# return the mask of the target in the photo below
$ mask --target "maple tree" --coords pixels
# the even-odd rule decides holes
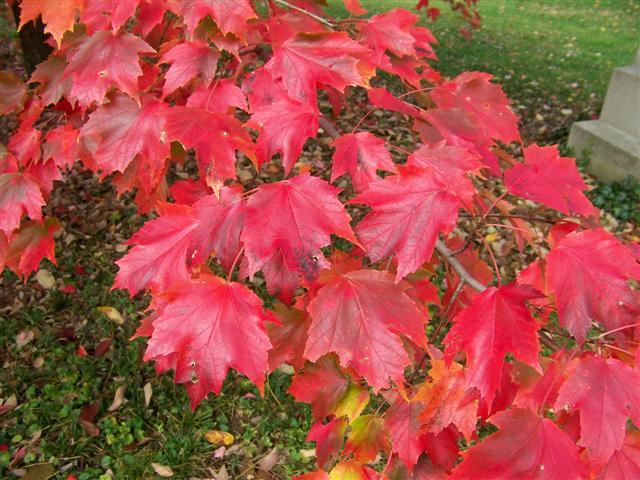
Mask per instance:
[[[149,338],[144,360],[155,361],[158,372],[174,370],[175,382],[185,384],[194,408],[211,393],[219,393],[230,368],[248,377],[261,390],[267,375],[285,362],[295,369],[289,393],[312,407],[314,423],[307,439],[316,443],[318,470],[299,479],[444,478],[635,478],[640,464],[640,267],[637,245],[624,244],[602,228],[574,160],[560,156],[555,146],[524,145],[506,95],[487,73],[469,72],[444,80],[435,69],[434,37],[413,12],[397,9],[369,17],[357,0],[343,1],[352,17],[342,22],[327,18],[320,1],[184,0],[78,0],[66,2],[22,0],[20,26],[41,16],[54,51],[25,84],[11,72],[0,72],[0,114],[15,114],[20,124],[0,153],[0,264],[26,280],[44,257],[55,262],[53,234],[61,229],[60,221],[41,212],[55,185],[76,163],[113,183],[119,193],[136,191],[136,205],[151,217],[128,242],[131,248],[119,261],[114,287],[151,294],[150,313],[136,333]],[[502,269],[485,234],[486,227],[500,228],[529,264],[520,272]],[[389,110],[413,129],[413,147],[395,145],[376,133],[373,110]],[[333,154],[313,165],[300,159],[306,140],[328,136]],[[193,160],[198,175],[173,181],[175,166]],[[477,22],[469,1],[449,1],[472,25]],[[357,99],[369,110],[358,120],[341,114]],[[376,75],[394,76],[405,92],[387,89]],[[526,202],[535,202],[546,215],[529,215]],[[416,6],[433,18],[438,13],[424,0]]]

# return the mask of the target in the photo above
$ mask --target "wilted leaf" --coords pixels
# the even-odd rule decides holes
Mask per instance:
[[[48,270],[44,269],[39,269],[35,276],[36,281],[40,284],[41,287],[48,290],[54,288],[56,284],[55,278],[53,276]]]
[[[259,469],[264,472],[270,472],[272,468],[276,465],[279,459],[279,453],[277,447],[274,447],[268,454],[261,459],[258,465]]]
[[[15,342],[17,347],[21,348],[30,342],[35,338],[35,333],[31,330],[23,330],[17,334]]]
[[[111,320],[117,324],[121,325],[125,322],[119,311],[112,307],[108,306],[101,306],[96,309],[104,314]]]
[[[144,385],[143,389],[144,395],[145,406],[148,406],[150,402],[153,393],[151,384],[152,383],[148,382]]]
[[[120,385],[116,390],[113,401],[111,405],[108,409],[109,413],[110,412],[117,410],[122,404],[124,400],[124,394],[126,390],[126,385]]]
[[[151,463],[151,465],[156,474],[157,474],[162,477],[172,477],[174,474],[173,470],[169,467],[158,463]]]

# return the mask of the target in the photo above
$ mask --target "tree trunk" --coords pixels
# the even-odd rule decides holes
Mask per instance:
[[[26,71],[30,76],[36,66],[47,58],[53,49],[45,43],[46,37],[43,21],[39,18],[35,22],[30,21],[21,28],[18,33],[20,44],[22,50],[24,63]],[[16,25],[17,27],[20,22],[20,9],[16,0],[11,5],[11,6]]]

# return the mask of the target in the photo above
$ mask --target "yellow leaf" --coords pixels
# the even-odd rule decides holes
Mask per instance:
[[[496,233],[492,233],[488,234],[484,237],[485,241],[489,242],[489,243],[493,242],[497,240],[497,236]]]
[[[357,418],[369,402],[369,391],[355,384],[349,384],[347,390],[343,396],[339,401],[333,411],[336,417],[347,416],[350,422]]]
[[[104,314],[111,320],[117,324],[121,325],[125,322],[119,311],[112,307],[108,306],[101,306],[96,309]]]
[[[216,430],[212,430],[205,433],[205,439],[211,444],[218,446],[223,445],[228,446],[232,444],[235,440],[234,436],[230,433],[222,431]]]

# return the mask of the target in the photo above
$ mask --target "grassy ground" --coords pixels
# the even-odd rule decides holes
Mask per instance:
[[[43,288],[35,279],[22,286],[6,271],[0,278],[0,364],[0,478],[11,477],[11,472],[34,474],[31,478],[45,478],[57,470],[56,478],[64,479],[72,472],[78,479],[153,478],[152,462],[172,468],[175,478],[211,478],[224,464],[231,478],[288,478],[292,473],[312,466],[304,439],[309,426],[309,411],[286,394],[290,377],[279,372],[271,376],[263,399],[243,377],[230,375],[222,394],[203,403],[194,414],[190,411],[184,387],[173,385],[170,375],[156,376],[152,366],[143,363],[144,340],[129,341],[146,306],[146,298],[129,299],[123,292],[110,290],[115,270],[113,260],[122,254],[121,244],[142,223],[128,201],[115,198],[112,190],[82,175],[76,175],[57,189],[47,213],[64,216],[63,235],[58,240],[58,266],[44,265],[56,282],[56,288]],[[473,68],[493,73],[503,82],[523,120],[523,126],[530,138],[543,142],[562,141],[572,120],[598,114],[612,66],[630,64],[638,46],[640,2],[628,0],[479,0],[484,25],[469,42],[457,34],[462,22],[445,7],[440,21],[429,25],[440,39],[438,68],[448,76]],[[255,466],[276,446],[281,461],[268,475],[256,472]],[[371,11],[398,6],[412,8],[416,0],[362,1]],[[225,447],[207,442],[205,434],[217,429],[234,435],[234,443]],[[124,321],[113,321],[97,309],[108,305],[120,314]],[[124,385],[123,403],[110,408]],[[619,207],[615,194],[601,193]]]

